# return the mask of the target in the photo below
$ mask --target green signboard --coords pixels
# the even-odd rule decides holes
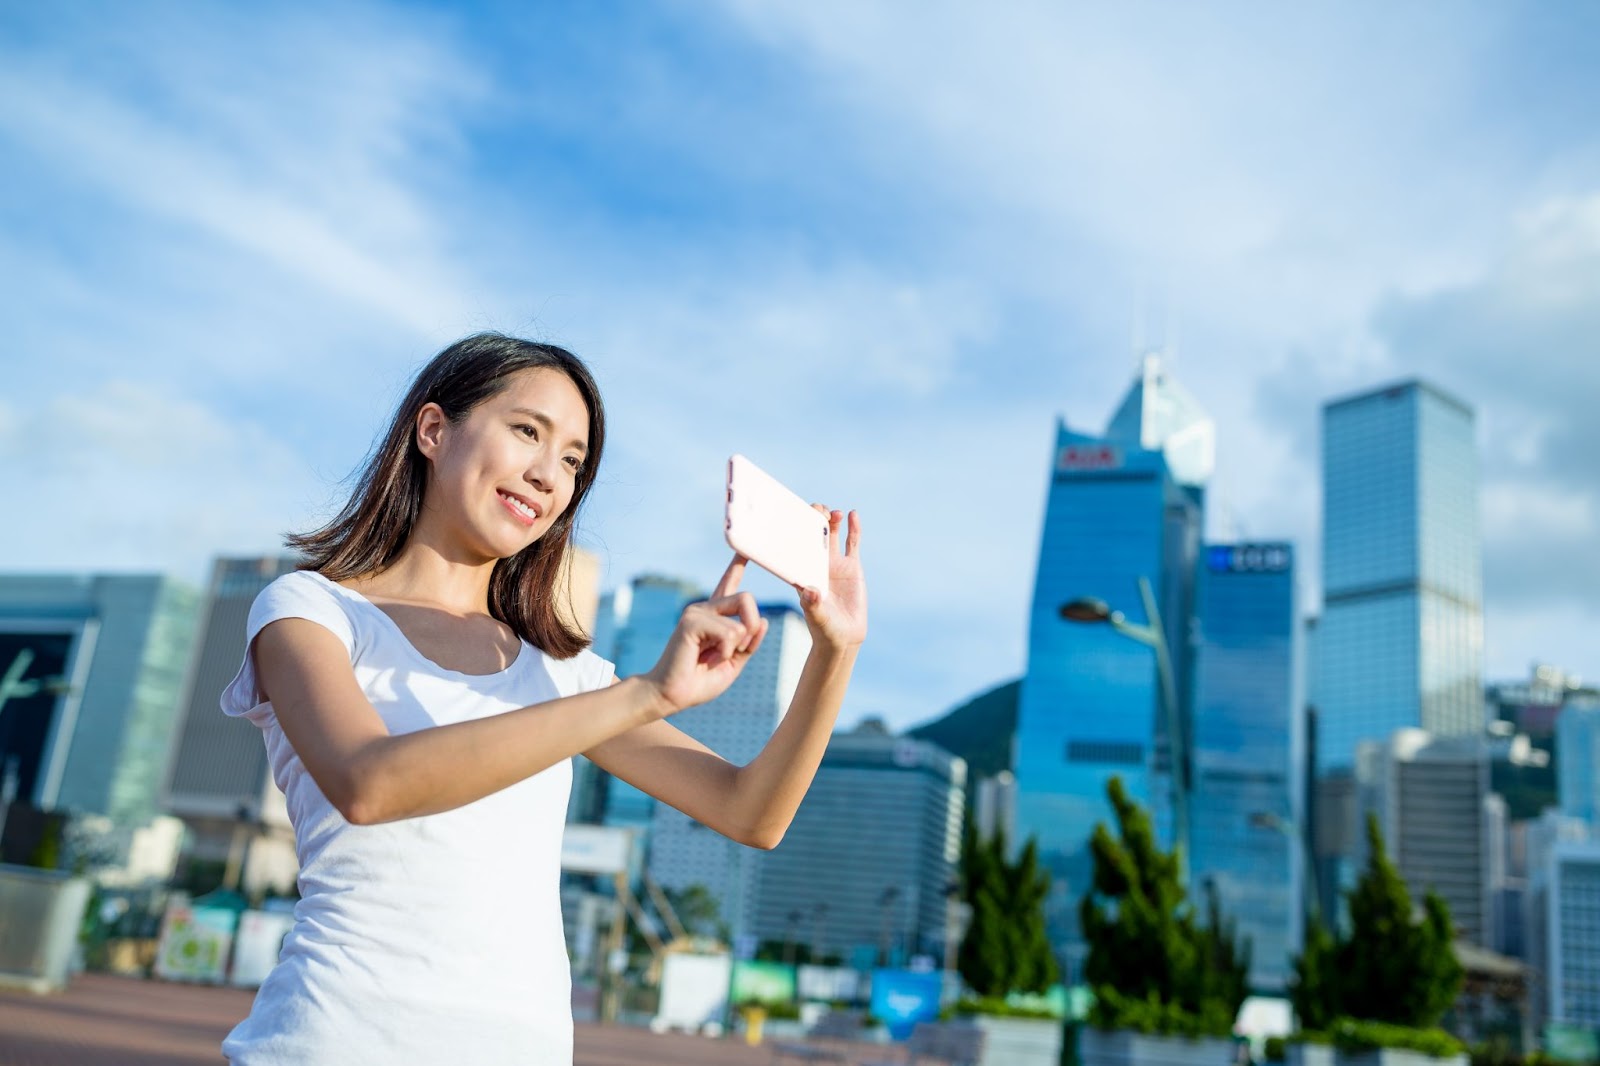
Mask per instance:
[[[775,962],[742,960],[733,963],[730,1002],[736,1005],[751,1002],[766,1004],[793,1004],[797,998],[797,970],[795,966]]]

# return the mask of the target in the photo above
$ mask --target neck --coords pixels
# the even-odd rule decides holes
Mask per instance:
[[[488,589],[496,560],[442,550],[441,546],[420,535],[413,535],[394,562],[381,572],[359,581],[361,592],[373,592],[389,599],[429,604],[459,615],[488,614]]]

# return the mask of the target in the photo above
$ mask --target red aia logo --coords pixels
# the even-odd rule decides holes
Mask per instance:
[[[1123,465],[1119,448],[1105,444],[1074,444],[1065,446],[1059,451],[1057,469],[1064,471],[1088,471],[1117,469]]]

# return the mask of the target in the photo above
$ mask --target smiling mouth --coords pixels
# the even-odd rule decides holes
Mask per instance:
[[[536,505],[532,505],[516,497],[499,490],[497,494],[509,511],[526,525],[531,525],[541,516],[541,512]]]

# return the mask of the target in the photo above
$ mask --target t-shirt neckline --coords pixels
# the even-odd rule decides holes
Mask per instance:
[[[376,613],[414,657],[443,673],[463,678],[492,679],[504,677],[520,666],[527,652],[528,642],[520,639],[517,655],[504,669],[490,673],[474,673],[452,669],[436,662],[421,652],[392,617],[374,602],[358,591],[336,582],[315,570],[306,570],[311,574],[339,592],[343,593]]]

